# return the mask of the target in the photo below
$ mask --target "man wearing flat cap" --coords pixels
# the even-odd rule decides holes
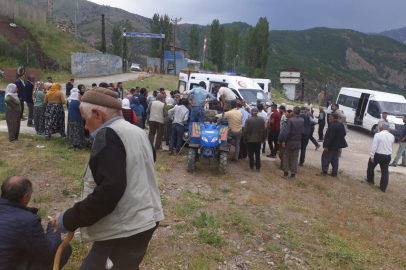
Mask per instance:
[[[80,108],[81,114],[86,121],[86,129],[90,130],[93,146],[83,181],[82,201],[52,218],[53,225],[61,232],[66,233],[81,228],[81,234],[83,242],[94,242],[91,251],[84,260],[80,270],[97,269],[105,269],[107,261],[112,262],[114,269],[126,270],[138,269],[147,249],[150,240],[160,221],[164,219],[154,166],[154,151],[144,131],[125,121],[121,114],[121,103],[118,99],[118,94],[108,89],[97,88],[84,94]]]

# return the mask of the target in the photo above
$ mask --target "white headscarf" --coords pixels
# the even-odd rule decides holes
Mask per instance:
[[[9,96],[9,95],[15,99],[19,101],[18,94],[14,92],[17,87],[15,84],[9,84],[6,89],[6,92],[5,97]]]
[[[77,88],[73,88],[70,93],[70,95],[68,99],[69,103],[70,102],[74,100],[79,100],[79,90]]]
[[[172,98],[168,98],[167,101],[167,105],[174,105],[174,101],[176,101]]]
[[[122,108],[124,109],[128,109],[126,110],[131,109],[130,106],[130,101],[126,98],[125,97],[122,101]]]

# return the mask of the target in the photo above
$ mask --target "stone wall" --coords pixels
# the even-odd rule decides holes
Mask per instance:
[[[105,75],[122,73],[122,58],[117,56],[106,54],[100,54],[78,53],[71,53],[71,70],[72,74],[76,77],[85,77],[100,76]]]
[[[34,5],[29,5],[21,2],[17,0],[0,0],[0,16],[5,16],[11,19],[13,18],[13,13],[15,18],[22,18],[27,20],[40,22],[47,23],[47,12],[37,7],[35,0],[33,2]]]

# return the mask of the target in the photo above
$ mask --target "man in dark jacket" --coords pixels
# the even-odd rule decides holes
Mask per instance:
[[[27,120],[23,117],[24,111],[24,103],[26,99],[25,88],[25,74],[19,76],[15,82],[16,85],[18,89],[18,97],[20,101],[21,105],[21,120]]]
[[[304,125],[304,120],[299,116],[300,112],[300,108],[296,106],[293,110],[293,117],[289,119],[287,123],[284,131],[282,144],[283,150],[283,169],[284,173],[283,178],[288,178],[289,169],[291,172],[291,178],[295,178],[297,170],[299,151],[301,149],[301,145],[302,133]]]
[[[322,168],[322,173],[318,174],[318,176],[323,176],[323,177],[328,175],[328,168],[331,162],[332,168],[332,172],[331,176],[336,177],[338,176],[339,162],[339,158],[341,149],[348,147],[347,143],[345,139],[346,133],[345,129],[344,124],[338,122],[339,115],[335,113],[331,114],[329,119],[330,125],[326,133],[325,138],[323,145],[324,151],[321,158]]]
[[[317,120],[316,120],[312,118],[308,115],[305,107],[302,107],[301,110],[300,117],[304,120],[304,124],[302,132],[301,145],[301,150],[300,157],[299,166],[303,166],[304,162],[305,162],[306,150],[310,139],[311,131],[311,125],[317,123]]]
[[[246,143],[248,151],[250,169],[253,171],[254,169],[254,162],[256,166],[256,171],[260,173],[261,163],[260,159],[261,155],[261,143],[265,142],[266,136],[266,131],[263,118],[257,116],[259,112],[257,108],[253,108],[251,112],[252,116],[246,120],[245,125],[243,132],[243,138]],[[255,156],[255,162],[254,161],[254,154]]]
[[[144,107],[144,109],[145,115],[146,113],[149,105],[152,104],[152,102],[149,104],[147,102],[148,92],[146,88],[142,88],[140,91],[140,95],[138,96],[140,104]],[[143,123],[143,127],[145,130],[145,123],[147,119],[148,118],[144,118]]]
[[[124,97],[124,91],[122,82],[118,82],[117,86],[118,87],[113,90],[119,94],[119,98],[122,100]]]
[[[18,269],[31,270],[51,270],[56,252],[62,241],[60,233],[54,233],[54,228],[49,221],[46,234],[41,224],[41,218],[37,215],[38,209],[27,207],[32,195],[32,183],[24,177],[14,176],[5,180],[1,187],[0,212],[0,270]],[[63,253],[61,260],[61,268],[66,264],[72,252],[71,246],[68,246]]]
[[[25,85],[25,90],[27,107],[29,108],[28,120],[27,125],[29,127],[33,127],[33,113],[34,109],[33,94],[34,84],[33,84],[35,79],[32,75],[28,76],[28,80]]]

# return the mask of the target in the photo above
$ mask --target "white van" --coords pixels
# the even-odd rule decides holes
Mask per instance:
[[[398,138],[403,127],[403,116],[406,115],[406,100],[404,96],[400,95],[364,89],[348,88],[341,88],[337,101],[341,110],[343,111],[347,118],[347,123],[356,126],[360,126],[374,134],[376,132],[378,123],[381,118],[383,112],[387,112],[388,116],[387,119],[390,125],[390,132]]]
[[[270,100],[271,98],[272,100],[271,91],[271,80],[269,79],[263,79],[253,78],[253,82],[254,80],[264,91],[268,96]]]
[[[222,74],[200,73],[192,73],[188,74],[183,72],[181,72],[179,76],[179,80],[178,89],[182,94],[186,94],[195,87],[199,87],[199,83],[203,80],[206,84],[206,89],[212,94],[215,86],[226,87],[232,89],[235,94],[237,98],[241,98],[246,101],[247,104],[251,105],[255,105],[259,99],[262,103],[271,102],[267,95],[264,91],[253,79],[245,77],[239,76]]]

